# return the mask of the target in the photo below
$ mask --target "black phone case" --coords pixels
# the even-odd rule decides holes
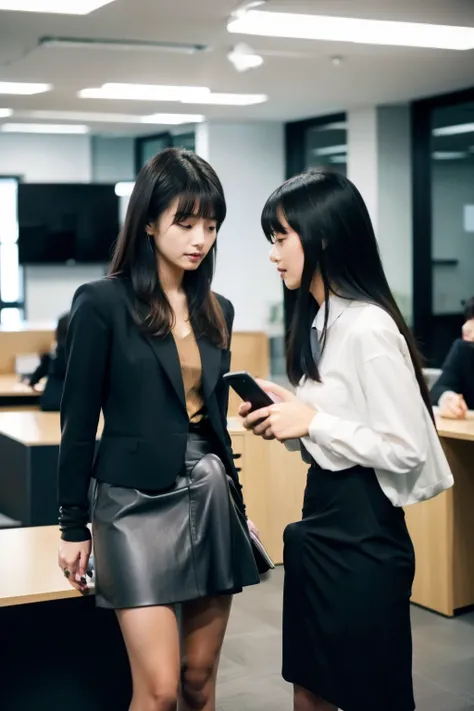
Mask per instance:
[[[263,391],[250,374],[244,372],[240,373],[230,373],[224,377],[228,383],[241,398],[245,402],[251,403],[253,411],[275,404],[268,394]]]

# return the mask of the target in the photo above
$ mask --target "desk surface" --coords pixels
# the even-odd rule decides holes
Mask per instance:
[[[57,562],[57,550],[59,542],[59,530],[57,526],[49,526],[37,528],[24,528],[0,530],[0,607],[33,603],[80,596],[68,583],[59,569]]]
[[[448,439],[456,439],[474,442],[474,412],[470,411],[465,420],[452,420],[439,417],[436,418],[438,432],[440,437]]]
[[[16,411],[0,411],[0,433],[22,443],[27,446],[60,445],[60,430],[59,413],[42,412],[34,409],[25,409]],[[450,420],[436,417],[437,426],[440,437],[470,441],[474,441],[474,412],[469,412],[466,420]],[[245,433],[238,417],[231,417],[228,422],[230,433],[234,435]],[[99,423],[99,437],[102,429],[102,423]]]
[[[60,445],[60,418],[58,412],[44,412],[32,409],[0,411],[0,434],[11,438],[27,446],[39,446]],[[229,427],[231,434],[239,434],[245,432],[238,418],[229,418]],[[98,436],[100,436],[103,422],[99,422]]]
[[[0,397],[7,397],[9,398],[16,397],[20,398],[25,397],[31,398],[37,396],[39,399],[40,393],[35,391],[25,383],[21,383],[17,375],[15,373],[10,375],[0,375]]]

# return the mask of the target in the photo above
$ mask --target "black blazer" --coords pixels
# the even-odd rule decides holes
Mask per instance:
[[[454,343],[443,365],[443,370],[442,374],[431,390],[431,399],[433,405],[437,405],[442,394],[447,391],[451,391],[462,394],[469,409],[474,409],[474,343],[467,342],[458,338]]]
[[[181,370],[174,338],[170,335],[163,339],[143,334],[132,317],[133,294],[127,279],[107,277],[80,287],[73,300],[67,338],[67,368],[61,410],[62,439],[60,448],[58,481],[61,526],[65,540],[84,540],[88,535],[85,528],[88,518],[88,492],[91,477],[122,487],[149,490],[164,490],[172,485],[183,466],[189,428]],[[230,368],[230,350],[217,347],[203,337],[197,339],[202,362],[203,393],[208,417],[214,436],[216,450],[229,474],[235,482],[241,498],[241,488],[233,459],[230,437],[227,430],[228,387],[222,377]],[[228,329],[230,341],[234,314],[233,306],[228,300],[218,295]],[[97,425],[101,409],[104,417],[104,429],[97,453],[94,458]]]

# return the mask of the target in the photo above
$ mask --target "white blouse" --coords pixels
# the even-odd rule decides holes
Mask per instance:
[[[303,446],[322,468],[337,472],[357,465],[374,469],[382,489],[394,506],[403,506],[428,499],[453,485],[453,478],[433,423],[421,395],[406,342],[393,320],[382,308],[365,302],[350,301],[332,295],[329,300],[327,341],[319,365],[322,383],[305,379],[297,390],[298,397],[317,411],[309,429],[309,436],[302,439]],[[324,305],[318,312],[313,325],[320,336],[323,329],[325,310]],[[298,443],[293,441],[288,447],[293,450]]]

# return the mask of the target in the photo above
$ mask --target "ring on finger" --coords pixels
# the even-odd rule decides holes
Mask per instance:
[[[69,579],[71,575],[71,571],[67,568],[66,567],[63,571],[64,575],[67,579]]]

